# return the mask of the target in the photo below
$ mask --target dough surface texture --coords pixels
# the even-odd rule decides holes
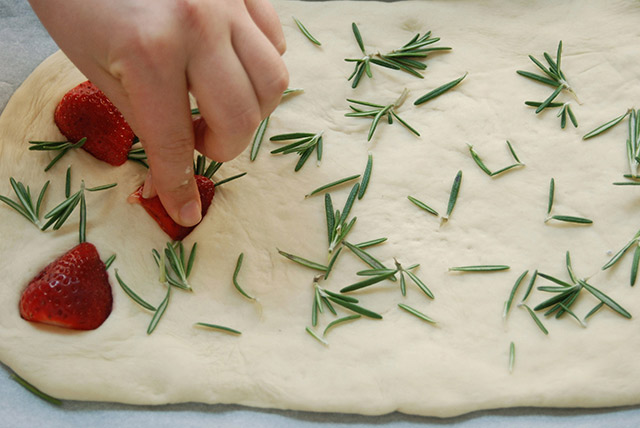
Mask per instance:
[[[88,195],[88,240],[96,245],[103,259],[118,254],[109,274],[114,296],[113,313],[99,329],[89,332],[70,332],[26,322],[18,314],[18,299],[27,282],[44,266],[77,243],[77,220],[70,219],[59,232],[41,232],[5,205],[0,206],[0,360],[43,391],[62,399],[154,404],[196,401],[312,411],[375,414],[397,411],[418,415],[450,416],[481,409],[521,406],[597,407],[640,403],[640,343],[637,320],[640,315],[640,290],[629,286],[630,253],[608,271],[599,270],[637,232],[640,196],[636,187],[611,186],[629,171],[625,153],[626,122],[592,140],[582,141],[582,135],[640,101],[640,4],[636,1],[461,1],[373,2],[274,2],[283,23],[288,45],[285,57],[293,86],[305,92],[285,98],[272,117],[265,137],[288,132],[324,132],[324,158],[318,167],[313,158],[296,174],[293,169],[298,157],[269,155],[279,144],[265,140],[256,162],[250,162],[248,151],[222,167],[215,180],[248,170],[247,176],[218,188],[207,217],[185,241],[187,247],[198,241],[199,252],[190,281],[195,292],[174,291],[167,311],[153,334],[145,334],[152,315],[135,304],[118,287],[113,270],[150,303],[158,306],[164,295],[150,251],[164,247],[167,238],[140,206],[126,203],[127,196],[144,180],[145,168],[131,162],[115,169],[80,151],[69,154],[47,174],[42,171],[52,155],[27,151],[27,140],[60,140],[52,112],[63,94],[85,78],[58,52],[38,67],[11,99],[0,119],[0,194],[12,195],[9,176],[39,189],[46,180],[52,180],[44,210],[63,198],[65,166],[72,164],[73,188],[118,182],[116,189]],[[363,306],[382,314],[384,320],[361,319],[335,328],[325,336],[330,346],[323,346],[304,331],[311,323],[314,272],[281,257],[276,248],[326,264],[327,238],[323,196],[303,197],[315,187],[363,171],[370,151],[373,155],[373,171],[366,195],[353,206],[356,223],[348,239],[355,243],[386,236],[388,241],[368,250],[386,265],[421,263],[416,273],[436,295],[431,301],[409,282],[406,298],[400,294],[398,283],[385,282],[354,293]],[[570,250],[576,272],[618,302],[635,317],[628,321],[605,307],[588,320],[585,329],[569,316],[542,318],[550,334],[544,335],[518,303],[535,268],[566,281],[565,252]],[[357,22],[368,51],[393,49],[428,29],[453,51],[429,56],[423,79],[379,67],[354,90],[346,79],[354,65],[343,60],[361,55],[350,29]],[[542,101],[552,90],[516,74],[516,70],[537,71],[527,56],[554,53],[559,40],[564,42],[563,70],[582,102],[571,103],[580,125],[561,130],[554,110],[535,115],[524,100]],[[411,94],[397,112],[422,134],[417,138],[400,125],[381,122],[370,144],[366,140],[370,120],[347,117],[347,98],[392,103],[406,86]],[[344,248],[324,288],[335,291],[359,279],[354,273],[368,267]],[[445,224],[408,202],[409,194],[444,213],[456,171],[464,171],[460,193],[450,220]],[[468,154],[471,143],[491,170],[512,162],[504,141],[509,140],[526,166],[492,178],[483,173]],[[545,222],[550,178],[556,181],[554,213],[593,218],[591,227]],[[412,106],[416,97],[469,72],[459,87],[421,106]],[[511,269],[493,273],[463,274],[447,272],[450,266],[504,264]],[[231,284],[236,259],[242,251],[245,260],[238,279],[245,290],[259,299],[257,305],[243,298]],[[530,271],[505,322],[502,307],[518,275]],[[239,337],[193,327],[196,322],[220,324],[243,331]],[[583,291],[573,310],[581,318],[599,301]],[[434,327],[397,308],[404,302],[438,321]],[[296,27],[291,15],[300,19],[323,46],[312,45]],[[336,208],[341,209],[351,186],[330,190]],[[535,289],[526,302],[533,307],[551,295]],[[326,310],[319,318],[318,333],[334,318]],[[515,343],[516,357],[512,373],[508,366],[510,342]],[[535,286],[554,285],[538,277]]]

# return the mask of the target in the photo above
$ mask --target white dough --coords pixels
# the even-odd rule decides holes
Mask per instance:
[[[44,209],[50,209],[63,198],[65,167],[71,163],[75,189],[83,178],[89,187],[117,181],[117,188],[88,195],[88,240],[96,245],[103,259],[118,253],[110,274],[114,297],[112,316],[96,331],[72,332],[26,322],[19,317],[18,302],[23,288],[45,265],[77,243],[77,213],[60,231],[42,233],[4,204],[0,206],[0,360],[42,390],[59,398],[153,404],[195,401],[311,411],[380,414],[395,411],[423,415],[450,416],[481,409],[519,406],[592,407],[640,404],[640,339],[636,317],[640,317],[640,289],[629,287],[630,253],[605,273],[599,269],[639,229],[640,189],[611,185],[628,172],[625,148],[627,122],[590,141],[580,139],[586,132],[626,111],[640,101],[640,4],[636,1],[463,1],[275,3],[284,26],[292,87],[303,88],[305,93],[286,97],[272,116],[266,137],[287,132],[324,132],[324,156],[320,167],[311,158],[299,173],[292,172],[298,157],[269,155],[280,144],[265,141],[256,161],[250,163],[248,151],[222,167],[216,180],[248,170],[248,176],[220,187],[207,217],[185,241],[187,247],[198,241],[199,253],[191,279],[193,294],[174,289],[167,311],[153,334],[145,333],[152,316],[125,295],[115,281],[114,269],[145,299],[157,306],[165,295],[149,251],[162,248],[168,239],[140,206],[127,204],[126,197],[144,180],[145,170],[134,162],[115,169],[80,150],[69,154],[47,174],[42,171],[52,154],[27,151],[27,140],[60,140],[52,111],[63,94],[84,78],[60,52],[39,66],[12,98],[0,119],[0,194],[11,195],[10,175],[38,190],[47,179],[52,181]],[[432,302],[409,282],[407,297],[402,297],[397,283],[385,282],[355,293],[363,306],[383,314],[384,320],[361,319],[330,330],[325,348],[304,331],[311,323],[314,272],[280,257],[276,248],[325,264],[328,257],[323,195],[303,198],[311,190],[336,179],[363,172],[369,151],[374,155],[373,177],[364,199],[356,201],[352,213],[358,220],[348,239],[355,243],[385,236],[389,241],[368,250],[387,265],[421,263],[416,273],[436,295]],[[524,309],[517,307],[534,268],[566,280],[565,251],[571,251],[575,271],[635,315],[630,321],[604,307],[582,328],[572,317],[542,319],[550,333],[545,337]],[[390,51],[429,29],[454,51],[429,56],[424,79],[379,67],[354,90],[346,79],[354,65],[343,60],[361,55],[351,32],[351,22],[358,23],[368,51]],[[537,71],[527,55],[541,58],[544,51],[554,56],[559,39],[564,43],[563,69],[582,104],[563,93],[561,100],[570,102],[581,127],[561,130],[554,110],[536,115],[524,100],[542,101],[553,90],[516,74],[517,69]],[[381,122],[371,143],[365,142],[370,120],[346,117],[349,97],[383,104],[393,101],[406,86],[411,94],[398,113],[422,134],[418,138],[397,123]],[[359,279],[354,273],[367,267],[345,248],[324,287],[335,291]],[[458,203],[447,225],[407,201],[410,194],[444,214],[456,171],[464,171]],[[491,179],[473,162],[466,145],[471,143],[492,170],[512,162],[504,141],[509,140],[526,166]],[[592,218],[591,227],[544,223],[550,177],[556,182],[554,213]],[[456,89],[417,108],[415,98],[466,73],[470,74]],[[508,271],[479,274],[448,273],[450,266],[506,263]],[[231,284],[235,261],[242,251],[246,257],[238,279],[245,290],[260,300],[256,305],[242,297]],[[506,321],[502,319],[503,305],[517,277],[528,268],[529,272]],[[239,337],[192,327],[198,321],[225,325],[243,331]],[[584,291],[573,310],[582,318],[598,301]],[[398,309],[402,301],[438,321],[434,327]],[[331,190],[335,207],[341,210],[351,185]],[[313,46],[295,26],[294,14],[323,45]],[[550,295],[535,289],[527,302],[532,308]],[[508,370],[509,344],[515,343],[516,357],[512,373]],[[325,310],[320,316],[319,334],[334,317]],[[535,286],[554,285],[539,277]]]

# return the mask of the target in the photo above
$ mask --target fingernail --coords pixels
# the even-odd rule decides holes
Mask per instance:
[[[201,209],[200,205],[195,199],[186,203],[180,210],[179,214],[181,222],[184,226],[191,226],[195,225],[199,223],[201,219]]]
[[[148,199],[152,197],[153,195],[153,190],[152,177],[150,172],[148,172],[143,186],[142,194],[142,198],[144,199]]]

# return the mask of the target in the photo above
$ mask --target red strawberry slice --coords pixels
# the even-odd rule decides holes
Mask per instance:
[[[94,245],[86,242],[78,245],[48,265],[28,284],[21,297],[19,306],[21,315],[25,320],[58,326],[65,328],[80,330],[90,330],[98,328],[106,319],[112,311],[112,295],[107,273],[105,267]]]
[[[143,186],[140,186],[135,192],[130,195],[129,201],[133,203],[140,203],[147,212],[159,225],[164,232],[168,234],[171,239],[175,241],[181,241],[197,226],[185,227],[178,224],[171,218],[160,201],[159,197],[155,197],[146,199],[142,197]],[[209,178],[196,174],[195,179],[199,191],[202,208],[201,214],[203,218],[207,213],[215,192],[215,185]]]
[[[55,122],[61,132],[69,141],[74,143],[85,137],[86,141],[82,148],[98,159],[115,166],[122,165],[126,160],[135,136],[132,130],[122,115],[106,96],[106,95],[90,82],[86,81],[80,84],[66,93],[56,108],[54,115]]]

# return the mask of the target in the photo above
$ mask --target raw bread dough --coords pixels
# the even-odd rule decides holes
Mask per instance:
[[[639,291],[629,286],[630,254],[606,273],[599,268],[637,232],[638,189],[610,185],[627,172],[624,124],[591,141],[581,141],[582,134],[625,111],[640,99],[639,2],[630,1],[460,1],[401,2],[392,4],[276,2],[289,44],[286,56],[292,87],[304,87],[305,93],[285,99],[270,120],[267,136],[293,131],[325,131],[324,161],[318,168],[312,161],[294,174],[295,156],[270,156],[275,143],[265,142],[256,162],[249,162],[247,153],[222,168],[217,179],[247,170],[248,176],[219,188],[208,215],[184,243],[198,242],[200,252],[192,276],[193,294],[174,290],[168,310],[152,336],[145,333],[152,315],[132,302],[115,283],[113,268],[143,297],[157,306],[166,291],[157,281],[150,249],[163,247],[167,238],[139,206],[126,204],[126,197],[143,179],[145,171],[134,162],[114,169],[81,151],[71,153],[49,173],[42,172],[51,156],[27,151],[27,141],[61,138],[51,118],[58,99],[84,78],[60,52],[47,59],[17,91],[0,119],[0,193],[10,195],[10,175],[38,189],[49,178],[52,182],[45,209],[62,199],[65,165],[72,164],[74,187],[83,179],[91,186],[117,181],[118,188],[88,196],[88,237],[104,257],[119,255],[110,273],[114,294],[114,311],[101,328],[90,332],[71,332],[26,322],[19,317],[17,301],[24,286],[44,265],[77,243],[77,223],[71,220],[58,232],[42,233],[6,206],[0,206],[0,306],[0,360],[46,392],[60,398],[154,404],[193,401],[316,411],[379,414],[395,411],[425,415],[450,416],[479,409],[518,406],[586,407],[637,404],[640,397],[637,324],[603,308],[583,329],[571,317],[544,320],[550,334],[545,337],[522,308],[514,307],[505,323],[501,318],[503,305],[516,278],[526,269],[536,269],[566,279],[565,251],[571,250],[575,269],[637,317],[640,313]],[[304,332],[310,324],[313,272],[279,256],[276,247],[323,263],[327,256],[323,198],[303,196],[320,184],[363,171],[370,150],[375,163],[369,190],[352,212],[359,218],[349,238],[353,243],[385,236],[389,241],[369,251],[385,262],[421,263],[418,274],[437,296],[432,302],[411,285],[405,298],[391,282],[356,293],[364,306],[384,315],[382,322],[364,319],[331,330],[326,348]],[[368,50],[388,50],[406,42],[417,32],[432,30],[452,52],[430,56],[424,80],[378,67],[354,91],[346,80],[353,67],[343,58],[359,56],[351,31],[351,21],[358,23]],[[527,55],[554,54],[559,39],[564,41],[563,69],[583,104],[572,103],[581,128],[561,130],[552,110],[536,116],[522,101],[544,99],[550,89],[515,74],[515,69],[535,70]],[[398,113],[423,134],[419,139],[400,126],[381,123],[371,143],[365,142],[370,120],[346,118],[347,98],[390,103],[406,86],[412,93]],[[444,212],[456,171],[464,173],[458,204],[446,226],[407,201],[410,194]],[[335,291],[356,280],[355,272],[367,267],[345,250],[324,286]],[[466,143],[472,143],[492,170],[510,163],[506,140],[510,140],[526,167],[491,179],[470,158]],[[588,228],[544,223],[550,177],[556,181],[555,213],[590,217],[595,223]],[[420,107],[412,106],[413,99],[465,73],[470,74],[458,88]],[[448,266],[508,263],[509,271],[485,274],[452,274]],[[246,255],[239,279],[245,290],[259,298],[259,307],[242,298],[230,281],[239,253]],[[239,338],[192,327],[198,321],[227,325],[244,332]],[[396,308],[403,301],[439,321],[436,328]],[[298,17],[323,44],[315,47],[296,28],[291,16]],[[597,301],[585,293],[574,310],[582,317]],[[331,191],[336,206],[342,207],[350,186]],[[508,371],[509,343],[517,346],[513,373]],[[535,289],[528,302],[533,306],[549,295]],[[334,318],[321,314],[319,331]]]

